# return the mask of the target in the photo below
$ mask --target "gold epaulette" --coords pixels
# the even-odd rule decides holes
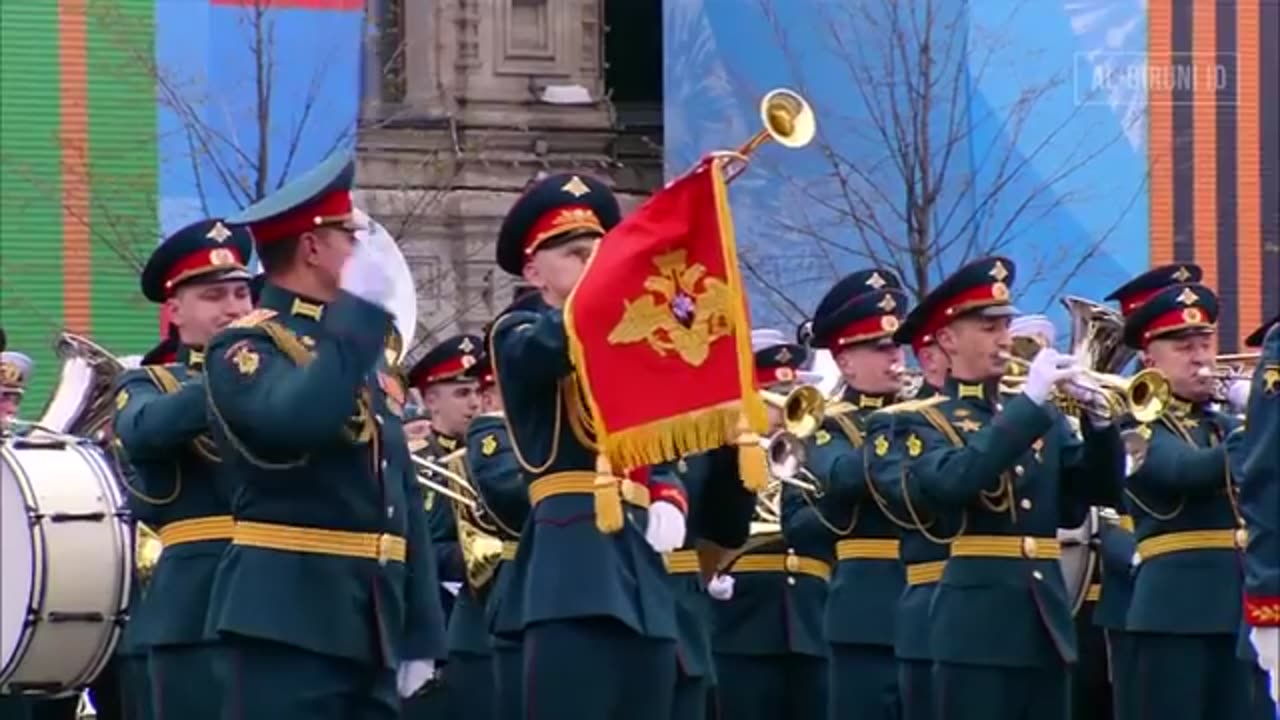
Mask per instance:
[[[891,405],[877,411],[877,413],[883,413],[894,414],[910,412],[917,412],[923,409],[928,408],[949,400],[950,398],[944,395],[933,395],[928,398],[908,400]]]
[[[838,401],[827,406],[824,410],[823,414],[827,416],[836,415],[845,415],[857,411],[859,407],[846,401]]]
[[[233,328],[242,328],[255,327],[272,318],[277,314],[276,311],[263,308],[258,308],[253,310],[244,316],[230,323],[228,327]]]
[[[258,322],[257,326],[268,334],[274,344],[292,360],[297,366],[303,366],[309,363],[314,357],[313,352],[305,346],[297,334],[275,321],[264,318]]]

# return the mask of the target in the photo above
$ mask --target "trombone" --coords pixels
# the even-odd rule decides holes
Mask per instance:
[[[466,448],[462,448],[439,458],[427,459],[411,454],[411,461],[425,472],[417,472],[416,477],[418,483],[464,505],[474,511],[477,507],[477,495],[475,490],[465,478],[444,466],[446,464],[465,455]],[[459,492],[430,478],[430,474],[438,475],[455,483],[464,492]]]
[[[1172,390],[1167,378],[1158,370],[1151,368],[1145,369],[1130,378],[1086,369],[1080,371],[1085,381],[1078,379],[1069,381],[1090,397],[1090,401],[1079,401],[1092,413],[1111,420],[1118,414],[1128,411],[1139,423],[1148,423],[1159,419],[1168,407],[1172,397]],[[1025,384],[1030,362],[1020,357],[1005,352],[1005,357],[1013,373],[1001,379],[1001,386],[1011,392],[1020,392]],[[1070,404],[1076,398],[1058,396],[1054,402]]]

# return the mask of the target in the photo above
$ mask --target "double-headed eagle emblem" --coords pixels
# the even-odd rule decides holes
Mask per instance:
[[[625,307],[622,318],[609,334],[607,341],[615,345],[646,342],[662,357],[673,351],[685,362],[697,368],[709,358],[712,343],[731,334],[733,329],[730,313],[732,300],[728,285],[724,279],[708,275],[706,267],[700,263],[688,264],[686,250],[680,249],[656,256],[651,260],[659,272],[645,279],[644,287],[648,294],[624,303]]]

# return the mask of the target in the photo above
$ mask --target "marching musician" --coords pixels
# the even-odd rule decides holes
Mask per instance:
[[[494,625],[501,635],[523,635],[525,711],[528,717],[572,717],[590,720],[663,717],[670,709],[676,673],[675,608],[659,553],[678,548],[684,542],[686,498],[674,474],[646,467],[633,470],[620,480],[598,463],[591,418],[571,363],[563,308],[602,235],[620,221],[618,202],[607,187],[589,176],[562,174],[543,178],[527,190],[505,217],[497,244],[497,265],[538,289],[540,299],[532,306],[507,312],[495,321],[491,335],[491,353],[511,435],[512,449],[529,482],[530,516],[522,531],[510,588]],[[615,531],[614,503],[622,495],[622,529]]]
[[[1236,659],[1235,644],[1241,624],[1242,590],[1239,550],[1245,543],[1224,441],[1237,424],[1233,417],[1210,409],[1214,383],[1201,372],[1214,364],[1217,295],[1200,284],[1176,284],[1155,292],[1125,319],[1125,344],[1142,352],[1143,365],[1159,370],[1170,383],[1173,397],[1160,420],[1134,426],[1133,430],[1147,442],[1144,462],[1127,479],[1126,499],[1135,521],[1138,563],[1127,627],[1133,637],[1137,675],[1134,702],[1142,719],[1166,719],[1218,717],[1258,718],[1249,704],[1256,691],[1251,664]]]
[[[214,337],[207,350],[205,377],[209,411],[226,480],[235,483],[232,505],[235,529],[214,581],[207,628],[223,643],[218,674],[232,717],[288,719],[398,718],[402,699],[424,686],[444,652],[444,626],[430,534],[400,420],[406,393],[384,357],[393,319],[387,309],[392,285],[380,257],[355,237],[351,201],[355,165],[349,153],[340,152],[230,220],[249,229],[266,276],[259,308]]]
[[[1111,684],[1113,717],[1117,720],[1127,720],[1140,716],[1135,696],[1138,685],[1138,669],[1130,633],[1126,630],[1128,613],[1133,594],[1136,545],[1133,516],[1128,513],[1128,504],[1116,508],[1120,515],[1116,522],[1100,523],[1098,544],[1100,573],[1102,578],[1099,598],[1093,609],[1094,624],[1103,629],[1107,644],[1107,667]],[[1204,274],[1200,266],[1188,263],[1178,263],[1153,268],[1127,281],[1108,295],[1106,300],[1116,302],[1123,318],[1127,318],[1158,292],[1167,287],[1183,283],[1198,283]],[[1136,468],[1135,462],[1142,456],[1146,441],[1131,428],[1126,433],[1126,443],[1132,446],[1129,464]],[[1085,709],[1077,707],[1077,717]]]
[[[922,405],[946,389],[950,360],[936,343],[933,333],[925,331],[930,305],[914,307],[892,336],[895,343],[911,346],[921,370],[922,382],[915,398],[872,413],[866,420],[864,455],[867,479],[884,499],[882,510],[900,529],[899,560],[904,569],[905,585],[895,607],[894,652],[897,661],[897,681],[903,720],[936,720],[933,672],[935,657],[930,640],[930,607],[949,555],[949,543],[964,527],[962,513],[925,510],[926,500],[917,493],[910,498],[902,481],[901,464],[906,456],[891,449],[904,447],[907,434],[894,440],[894,413]]]
[[[447,607],[447,666],[442,671],[449,717],[463,718],[469,710],[476,718],[488,718],[486,713],[475,714],[475,698],[490,696],[493,686],[489,641],[482,600],[468,591],[463,553],[459,541],[455,501],[423,486],[422,493],[430,527],[441,582],[458,584],[459,593]],[[424,408],[431,419],[432,431],[419,455],[454,473],[466,472],[462,456],[465,452],[464,435],[468,424],[480,409],[478,383],[471,370],[478,365],[482,339],[472,335],[457,335],[446,339],[428,350],[409,370],[409,383],[420,392]],[[432,474],[433,480],[461,493],[462,489],[442,473]],[[406,717],[425,717],[428,707],[421,713],[407,709]]]
[[[922,333],[930,334],[951,361],[945,393],[894,412],[889,452],[901,453],[900,477],[907,494],[919,498],[924,509],[966,514],[964,530],[950,542],[950,555],[932,601],[930,647],[936,658],[935,695],[938,717],[1024,720],[1064,716],[1070,705],[1069,671],[1077,656],[1070,608],[1059,563],[1060,547],[1056,538],[1060,494],[1068,488],[1092,504],[1114,504],[1122,457],[1119,433],[1090,417],[1083,422],[1084,441],[1081,445],[1061,414],[1047,400],[1056,387],[1060,392],[1079,372],[1074,360],[1046,348],[1033,360],[1023,392],[1005,402],[998,391],[1010,346],[1009,317],[1017,312],[1008,299],[1016,268],[1008,258],[988,257],[962,267],[933,290],[921,304]]]
[[[25,391],[27,381],[33,368],[33,363],[30,357],[20,352],[5,350],[0,353],[0,431],[6,430],[18,434],[19,426],[15,424],[18,418],[18,413]]]
[[[781,525],[753,530],[751,539],[726,570],[733,582],[727,594],[713,586],[714,608],[713,650],[715,654],[719,716],[727,718],[819,718],[826,715],[828,700],[827,649],[822,626],[832,559],[832,532],[820,523],[813,508],[804,499],[788,496],[789,485],[782,485],[777,518],[763,517],[758,519]],[[809,353],[803,346],[786,342],[778,331],[757,330],[752,333],[758,387],[783,395],[804,378],[800,374]],[[782,409],[769,405],[770,433],[782,429]]]
[[[157,531],[164,550],[150,578],[146,600],[131,613],[130,628],[136,642],[147,651],[156,714],[196,719],[221,717],[221,695],[208,692],[207,678],[213,672],[216,649],[204,632],[209,590],[219,561],[233,534],[229,499],[214,477],[220,460],[211,438],[205,409],[204,348],[215,334],[251,311],[247,266],[253,243],[246,229],[230,229],[220,218],[198,221],[175,232],[155,249],[143,270],[140,286],[146,299],[168,307],[171,333],[179,339],[173,364],[147,364],[125,373],[116,383],[114,433],[135,475],[127,497],[134,518]]]
[[[903,352],[893,337],[907,311],[907,299],[896,275],[885,269],[872,269],[853,273],[840,282],[820,301],[813,318],[811,346],[830,350],[845,382],[842,400],[826,410],[823,425],[808,441],[806,465],[825,492],[814,502],[815,518],[831,529],[835,538],[836,563],[825,612],[825,630],[830,649],[830,719],[856,717],[871,720],[896,720],[901,716],[897,661],[894,654],[896,605],[906,583],[899,557],[898,525],[886,511],[884,501],[866,477],[863,454],[867,415],[894,403],[902,389]],[[808,501],[807,494],[789,493]]]
[[[1269,693],[1273,702],[1280,703],[1280,401],[1280,316],[1276,316],[1253,332],[1245,341],[1248,346],[1262,348],[1249,393],[1247,424],[1239,454],[1239,495],[1240,509],[1248,527],[1248,543],[1244,558],[1245,627],[1251,648],[1242,648],[1242,656],[1255,655],[1258,666],[1269,675]]]
[[[503,635],[493,632],[493,619],[500,614],[502,603],[511,601],[512,565],[520,535],[529,513],[527,486],[514,453],[507,428],[491,359],[486,352],[473,370],[479,382],[482,412],[473,418],[466,430],[466,462],[468,474],[474,484],[484,511],[497,528],[502,560],[497,566],[485,597],[484,619],[492,651],[493,703],[492,716],[498,720],[523,720],[522,682],[524,673],[520,635]],[[523,301],[533,300],[538,296],[526,294],[513,302],[512,307],[519,307]]]

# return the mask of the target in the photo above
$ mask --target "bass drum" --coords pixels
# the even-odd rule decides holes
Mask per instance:
[[[1097,536],[1099,517],[1097,508],[1091,508],[1083,524],[1075,528],[1062,528],[1058,530],[1057,536],[1062,547],[1060,566],[1063,574],[1067,592],[1067,598],[1071,605],[1073,615],[1078,614],[1086,601],[1089,589],[1093,579],[1098,561],[1094,540]]]
[[[103,451],[91,443],[73,438],[35,435],[7,440],[0,447],[0,600],[0,693],[53,697],[73,695],[93,680],[111,657],[127,612],[133,562],[131,531],[116,475]]]

